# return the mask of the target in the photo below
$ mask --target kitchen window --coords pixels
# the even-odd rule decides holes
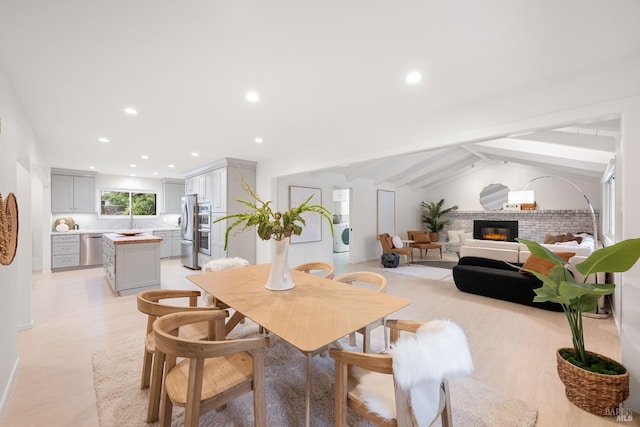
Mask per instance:
[[[152,192],[115,191],[101,190],[101,200],[100,215],[117,217],[122,216],[135,216],[133,217],[157,216],[157,194]]]

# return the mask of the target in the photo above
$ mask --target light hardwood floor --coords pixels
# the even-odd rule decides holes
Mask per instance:
[[[135,296],[119,297],[113,295],[99,268],[33,275],[33,329],[19,332],[20,366],[8,403],[0,418],[0,427],[41,426],[98,426],[98,421],[90,356],[94,351],[136,333],[141,333],[141,354],[145,317],[137,311]],[[631,422],[616,423],[615,418],[600,418],[584,412],[568,402],[555,368],[555,349],[570,345],[569,330],[562,313],[551,312],[463,293],[457,290],[452,282],[434,281],[383,271],[388,280],[387,293],[410,298],[414,303],[389,317],[415,320],[449,319],[459,324],[467,334],[475,366],[474,378],[516,398],[529,402],[538,409],[538,427],[579,426],[640,425],[640,414]],[[619,340],[613,320],[584,318],[587,348],[619,360]],[[183,277],[194,272],[181,266],[178,260],[162,261],[162,287],[194,287]],[[382,271],[377,261],[353,265],[336,265],[336,274],[359,270]]]

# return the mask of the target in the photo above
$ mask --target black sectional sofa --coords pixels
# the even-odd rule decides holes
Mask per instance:
[[[542,282],[533,275],[519,271],[503,261],[484,258],[467,256],[460,259],[458,264],[453,269],[453,276],[456,287],[461,291],[517,303],[553,311],[562,311],[561,305],[550,302],[532,302],[535,295],[534,289],[542,286]]]

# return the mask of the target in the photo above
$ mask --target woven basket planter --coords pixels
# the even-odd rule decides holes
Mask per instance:
[[[556,353],[558,375],[565,386],[567,398],[578,407],[592,414],[600,416],[609,416],[615,414],[616,407],[629,397],[629,372],[619,375],[608,375],[592,372],[571,364],[560,355],[561,350],[573,351],[573,349],[559,349]],[[604,360],[613,361],[607,357],[591,352],[586,352]]]

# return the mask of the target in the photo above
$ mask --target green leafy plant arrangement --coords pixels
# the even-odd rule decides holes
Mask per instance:
[[[225,236],[225,251],[227,248],[230,232],[236,227],[244,224],[240,232],[256,226],[258,236],[263,240],[275,239],[282,240],[293,235],[300,235],[306,223],[302,216],[303,212],[314,212],[323,216],[329,222],[332,236],[333,236],[333,226],[331,214],[323,205],[309,204],[313,196],[309,196],[303,203],[284,212],[274,211],[271,207],[272,201],[263,201],[255,191],[245,183],[241,183],[242,188],[256,201],[235,200],[249,207],[250,211],[225,216],[212,221],[214,223],[226,220],[234,220],[226,229]]]
[[[439,220],[444,215],[458,209],[457,205],[447,208],[443,208],[444,202],[444,198],[437,203],[433,202],[428,203],[424,202],[420,202],[423,209],[422,222],[425,223],[431,232],[441,232],[445,226],[449,224],[451,220]]]
[[[543,285],[535,290],[534,302],[554,302],[561,305],[568,321],[572,336],[573,346],[577,363],[569,361],[582,367],[588,366],[588,354],[585,350],[583,331],[582,313],[595,310],[600,296],[612,294],[616,284],[587,283],[589,276],[594,273],[603,272],[607,273],[624,272],[632,268],[640,257],[640,238],[623,240],[610,246],[596,250],[582,262],[575,265],[576,269],[585,276],[584,282],[577,282],[573,276],[564,266],[569,263],[535,241],[523,239],[515,239],[527,246],[532,255],[548,260],[554,264],[547,274],[525,269],[542,281]]]

